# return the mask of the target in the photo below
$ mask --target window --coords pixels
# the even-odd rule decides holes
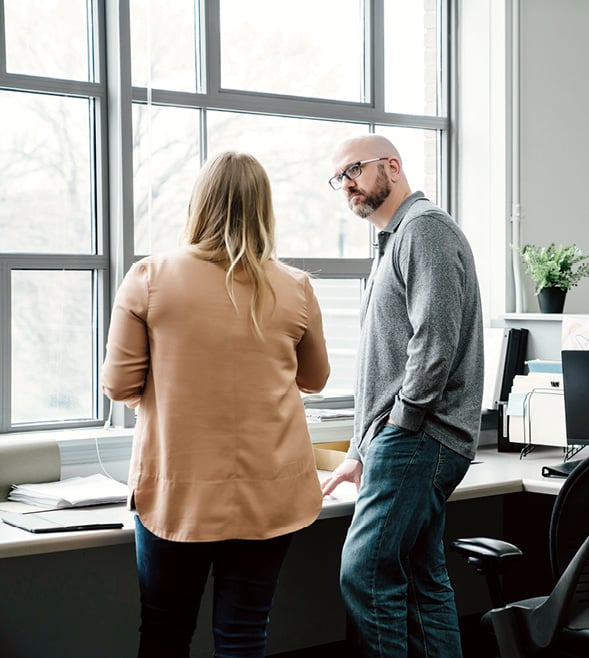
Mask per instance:
[[[105,168],[106,136],[104,129],[106,90],[95,44],[105,40],[96,2],[73,0],[54,0],[50,2],[3,0],[4,17],[0,17],[0,74],[1,141],[0,158],[0,431],[36,428],[92,425],[102,420],[105,406],[97,386],[98,363],[102,353],[103,324],[108,312],[105,293],[108,271],[106,239]]]
[[[37,270],[23,270],[13,269],[11,278],[12,318],[12,394],[11,417],[14,424],[72,421],[97,417],[95,383],[95,347],[93,343],[95,273],[91,271]]]
[[[340,0],[336,7],[333,3],[310,0],[282,3],[271,0],[220,0],[220,18],[221,88],[247,91],[357,102],[366,102],[367,94],[364,64],[366,47],[365,32],[367,6],[363,0]]]
[[[445,114],[442,75],[445,71],[440,65],[442,29],[441,25],[443,20],[447,20],[438,0],[425,0],[414,2],[403,0],[385,0],[384,5],[384,16],[385,46],[384,51],[385,81],[384,90],[386,111],[391,112],[439,116]]]
[[[97,385],[112,297],[130,263],[147,254],[177,245],[196,171],[208,156],[223,149],[247,150],[260,159],[271,178],[277,219],[278,256],[310,271],[322,309],[332,368],[326,395],[349,394],[352,388],[361,294],[371,266],[373,237],[369,223],[353,215],[327,182],[332,173],[330,156],[335,143],[351,134],[382,132],[398,145],[413,189],[422,189],[431,199],[446,206],[448,195],[447,37],[448,10],[446,1],[342,0],[337,3],[300,0],[296,3],[278,3],[273,0],[168,0],[164,3],[135,0],[2,0],[0,8],[0,107],[4,119],[0,124],[0,424],[0,431],[102,424],[109,408]],[[131,424],[133,415],[117,410],[116,422]]]
[[[6,54],[6,71],[10,73],[55,78],[90,81],[94,79],[94,54],[92,46],[93,36],[92,3],[81,0],[49,0],[45,2],[30,0],[4,0],[4,14]]]
[[[0,122],[0,139],[3,146],[0,152],[0,194],[3,204],[0,240],[3,252],[29,252],[50,254],[65,253],[89,254],[95,252],[94,233],[93,136],[91,129],[94,115],[94,100],[89,98],[73,98],[62,95],[45,95],[15,91],[0,91],[0,102],[6,121]]]

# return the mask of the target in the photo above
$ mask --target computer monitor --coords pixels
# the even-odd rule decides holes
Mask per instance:
[[[565,412],[565,423],[568,445],[581,446],[589,445],[589,350],[563,350],[561,354],[562,360],[563,385]]]

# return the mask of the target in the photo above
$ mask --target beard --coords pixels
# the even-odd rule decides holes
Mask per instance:
[[[359,202],[355,205],[348,198],[348,204],[351,210],[357,215],[362,218],[366,218],[373,214],[382,204],[390,194],[391,190],[391,184],[384,171],[384,167],[380,166],[379,174],[373,189],[370,193],[364,193],[364,200]],[[349,195],[362,190],[356,189],[349,191]]]

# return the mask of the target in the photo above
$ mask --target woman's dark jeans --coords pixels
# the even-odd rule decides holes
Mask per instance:
[[[189,658],[190,645],[196,625],[202,595],[211,566],[214,580],[213,595],[213,616],[214,656],[218,658],[264,658],[267,625],[280,569],[292,538],[290,534],[266,540],[232,540],[213,542],[175,542],[159,538],[145,528],[136,515],[136,544],[137,564],[141,597],[141,634],[138,658]]]

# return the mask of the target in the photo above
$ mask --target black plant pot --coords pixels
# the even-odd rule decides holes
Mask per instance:
[[[557,287],[548,287],[543,289],[537,294],[540,310],[543,313],[562,313],[564,308],[565,300],[567,291]]]

